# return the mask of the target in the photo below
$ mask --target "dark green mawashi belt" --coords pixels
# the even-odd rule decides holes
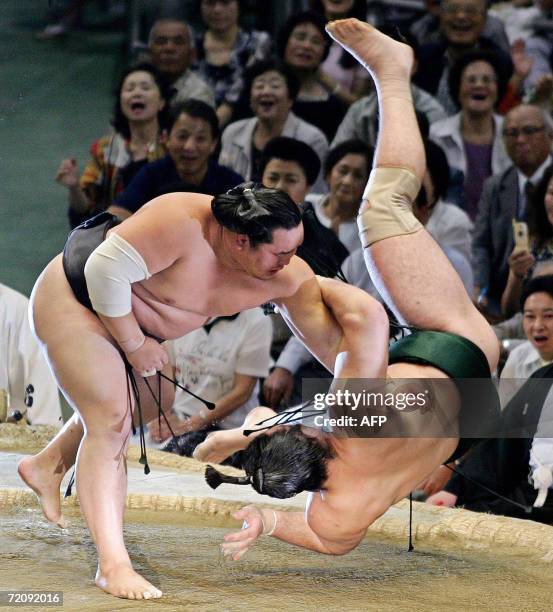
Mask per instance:
[[[437,367],[453,379],[460,378],[490,378],[491,374],[487,360],[482,350],[470,341],[463,337],[452,333],[432,331],[417,331],[396,342],[390,347],[389,358],[389,363],[406,362]]]

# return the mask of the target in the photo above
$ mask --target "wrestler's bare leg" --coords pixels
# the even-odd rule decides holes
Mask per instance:
[[[61,261],[58,257],[49,265],[38,282],[32,297],[35,330],[44,347],[60,387],[72,405],[77,408],[84,424],[85,434],[79,448],[77,460],[77,489],[82,512],[98,551],[99,562],[96,584],[107,592],[119,597],[138,599],[157,597],[162,593],[133,570],[123,539],[123,515],[126,497],[126,466],[125,455],[131,431],[131,416],[127,400],[125,367],[118,350],[104,327],[95,316],[76,301],[67,283],[61,265]],[[58,437],[69,437],[66,428]]]
[[[76,411],[60,431],[41,452],[33,456],[25,456],[18,465],[18,472],[23,481],[37,494],[44,514],[48,521],[58,524],[61,528],[66,527],[67,523],[61,509],[60,487],[65,474],[75,463],[79,446],[84,435],[84,429],[79,415]],[[158,405],[154,402],[143,378],[137,375],[136,380],[139,389],[144,423],[158,416]],[[174,396],[174,387],[166,381],[162,381],[162,410],[170,409]],[[164,370],[166,376],[173,377],[170,364]],[[154,383],[150,382],[150,386],[156,394],[158,386],[157,379]],[[134,419],[136,428],[139,424],[136,413]]]
[[[497,365],[498,343],[489,325],[473,305],[458,276],[440,248],[423,228],[413,233],[394,236],[375,242],[365,249],[365,258],[372,280],[400,319],[418,327],[456,333],[472,341],[485,352],[492,372]],[[327,27],[331,36],[353,55],[369,70],[375,81],[379,99],[380,125],[379,138],[374,161],[374,167],[407,168],[421,180],[425,169],[425,154],[411,99],[410,82],[412,55],[410,48],[385,36],[369,25],[354,19],[331,22]],[[371,204],[361,206],[360,214]]]
[[[61,510],[60,489],[61,483],[67,471],[74,465],[79,447],[84,431],[78,414],[74,414],[71,419],[67,422],[57,436],[37,455],[24,457],[18,465],[18,471],[21,478],[37,495],[41,504],[44,515],[50,521],[64,528],[67,524]]]

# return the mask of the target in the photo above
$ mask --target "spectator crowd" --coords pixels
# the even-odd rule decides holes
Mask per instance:
[[[417,11],[399,2],[374,3],[369,0],[309,0],[285,20],[275,36],[244,25],[241,0],[197,0],[201,30],[175,16],[164,16],[152,22],[143,53],[122,74],[114,96],[111,128],[91,144],[89,160],[62,159],[55,178],[67,191],[67,213],[71,228],[105,209],[123,218],[133,214],[154,197],[179,190],[217,195],[247,180],[286,191],[303,209],[305,240],[298,253],[320,275],[344,278],[379,298],[365,267],[356,228],[356,217],[378,140],[376,91],[368,73],[326,35],[326,21],[351,16],[368,21],[411,46],[416,60],[412,77],[412,95],[426,149],[428,171],[413,211],[446,253],[475,303],[496,329],[507,360],[501,378],[519,378],[523,390],[502,396],[505,432],[518,416],[526,381],[553,376],[553,126],[553,0],[424,0]],[[268,318],[258,309],[212,320],[188,336],[168,343],[174,377],[189,390],[216,403],[217,409],[209,414],[194,399],[177,391],[169,420],[149,423],[150,439],[171,451],[189,454],[211,430],[235,426],[248,408],[261,402],[281,410],[301,400],[301,378],[330,376],[289,332],[278,315]],[[520,503],[532,507],[538,492],[529,478],[540,467],[553,468],[553,439],[536,436],[553,404],[553,393],[540,396],[535,427],[525,431],[524,445],[499,439],[477,446],[456,466],[441,468],[420,486],[428,502],[520,516]],[[552,495],[528,517],[553,524]],[[477,488],[479,479],[503,496],[501,500]]]

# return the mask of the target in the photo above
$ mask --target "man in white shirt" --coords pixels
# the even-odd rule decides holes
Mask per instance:
[[[250,410],[258,405],[259,379],[267,376],[270,363],[270,349],[272,334],[271,322],[259,307],[225,317],[218,317],[210,320],[202,327],[167,343],[170,360],[175,372],[175,379],[181,385],[207,401],[215,402],[215,410],[208,410],[193,396],[177,387],[171,412],[167,417],[176,436],[200,431],[206,435],[194,437],[196,444],[204,439],[208,432],[214,429],[230,429],[240,425]],[[148,424],[150,436],[156,443],[170,438],[171,432],[166,423],[156,419]],[[170,442],[167,449],[179,453],[185,446],[186,438],[180,444],[175,441]]]
[[[50,425],[60,428],[63,423],[57,386],[36,340],[31,332],[27,313],[29,300],[21,294],[0,283],[0,355],[0,390],[7,392],[9,399],[8,417],[13,414],[24,417],[32,425]]]

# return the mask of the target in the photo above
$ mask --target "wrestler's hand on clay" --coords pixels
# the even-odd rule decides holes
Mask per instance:
[[[451,493],[442,490],[429,497],[425,502],[432,505],[454,508],[457,500],[457,496]]]
[[[126,354],[127,359],[131,366],[141,375],[145,377],[154,375],[157,371],[161,371],[165,365],[169,362],[169,357],[165,348],[152,338],[146,337],[144,343],[136,350]]]
[[[260,509],[255,506],[251,505],[241,509],[232,516],[238,520],[243,520],[243,526],[240,531],[228,534],[224,537],[224,542],[221,546],[221,550],[225,556],[229,556],[235,561],[240,560],[244,555],[255,543],[259,536],[263,534],[266,529],[264,523],[263,515]]]

